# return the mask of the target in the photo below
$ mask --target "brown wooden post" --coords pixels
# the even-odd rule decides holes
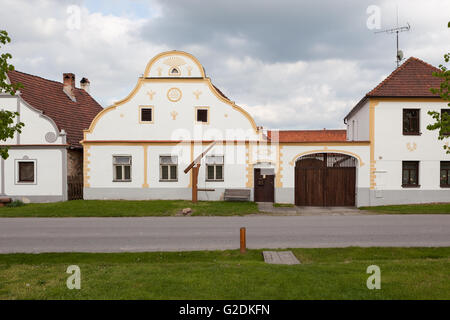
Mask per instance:
[[[193,203],[197,203],[198,199],[198,189],[197,185],[198,179],[198,175],[199,165],[195,165],[192,169],[192,201]]]
[[[241,254],[245,254],[246,252],[246,229],[247,228],[244,227],[240,228],[240,252]]]

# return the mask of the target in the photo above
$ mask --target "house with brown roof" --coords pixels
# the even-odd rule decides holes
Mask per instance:
[[[232,195],[259,201],[291,203],[302,206],[365,206],[387,204],[450,201],[450,160],[437,139],[437,133],[425,129],[432,120],[426,113],[430,110],[448,111],[446,102],[431,93],[428,88],[440,86],[439,80],[432,75],[436,68],[416,58],[410,58],[363,98],[345,117],[346,130],[266,130],[257,126],[250,115],[213,85],[199,61],[192,55],[179,51],[162,52],[150,60],[132,92],[125,98],[102,110],[84,132],[82,143],[84,150],[84,199],[191,199],[196,195],[199,200],[220,200]]]
[[[80,83],[81,88],[75,87],[75,75],[71,73],[63,73],[63,83],[54,81],[18,71],[10,71],[7,75],[9,83],[21,83],[24,87],[14,95],[0,94],[0,106],[4,109],[20,113],[18,120],[25,124],[21,133],[2,144],[9,146],[9,158],[5,160],[0,160],[0,194],[4,197],[9,197],[27,202],[45,202],[66,200],[71,197],[82,196],[80,192],[76,192],[77,184],[82,184],[83,160],[83,150],[80,142],[83,136],[83,129],[88,128],[93,118],[103,109],[92,97],[89,93],[89,80],[83,78]]]

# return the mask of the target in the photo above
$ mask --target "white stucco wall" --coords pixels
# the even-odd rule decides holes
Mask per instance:
[[[433,122],[431,117],[426,113],[432,110],[439,111],[448,107],[445,102],[429,101],[417,102],[403,101],[405,102],[385,101],[381,101],[375,108],[375,133],[374,131],[375,143],[374,156],[376,163],[377,176],[376,181],[377,189],[390,190],[402,190],[402,161],[419,161],[419,178],[420,190],[441,190],[439,178],[440,172],[440,161],[450,161],[450,155],[446,154],[442,146],[446,142],[437,140],[438,133],[435,131],[430,131],[426,129],[427,125]],[[403,135],[402,125],[403,123],[403,109],[420,109],[420,129],[421,135]]]
[[[64,200],[66,196],[65,176],[67,163],[66,162],[65,135],[61,134],[53,120],[44,115],[40,111],[35,109],[23,100],[20,96],[0,95],[0,108],[14,112],[19,112],[19,117],[15,121],[20,121],[25,124],[20,134],[17,132],[13,138],[1,143],[3,145],[9,145],[9,157],[5,160],[0,160],[0,194],[28,202],[42,202]],[[35,181],[31,183],[19,183],[18,179],[17,160],[31,160],[35,162]]]

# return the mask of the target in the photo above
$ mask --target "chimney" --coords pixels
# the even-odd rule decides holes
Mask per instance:
[[[72,73],[63,73],[63,90],[73,102],[76,102],[75,93],[75,75]]]
[[[81,89],[85,90],[88,94],[90,90],[90,82],[87,78],[83,77],[80,82],[80,85]]]

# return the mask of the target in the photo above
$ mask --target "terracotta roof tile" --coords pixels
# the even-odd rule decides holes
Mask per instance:
[[[76,103],[72,101],[63,90],[63,84],[61,83],[25,73],[17,71],[11,71],[7,73],[9,78],[12,83],[21,82],[25,87],[20,89],[22,98],[33,107],[41,111],[54,120],[60,130],[63,129],[67,132],[67,142],[71,147],[81,148],[80,142],[83,138],[83,130],[88,128],[93,118],[103,109],[84,89],[75,88]]]
[[[280,143],[287,142],[339,142],[346,141],[346,130],[327,130],[292,130],[272,131],[268,131],[267,135],[270,140],[276,137],[277,132],[279,136],[278,138]]]
[[[433,72],[439,72],[439,69],[415,57],[411,57],[400,66],[400,67],[395,70],[384,80],[380,84],[367,94],[368,97],[438,97],[438,95],[431,93],[430,88],[438,88],[441,83],[441,79],[432,75]]]
[[[345,118],[346,119],[361,108],[368,98],[384,97],[399,98],[404,97],[427,98],[435,98],[440,96],[430,92],[430,88],[439,88],[442,80],[440,78],[433,76],[433,72],[439,72],[439,69],[415,57],[411,57],[395,70],[372,90],[365,95],[352,109]]]

